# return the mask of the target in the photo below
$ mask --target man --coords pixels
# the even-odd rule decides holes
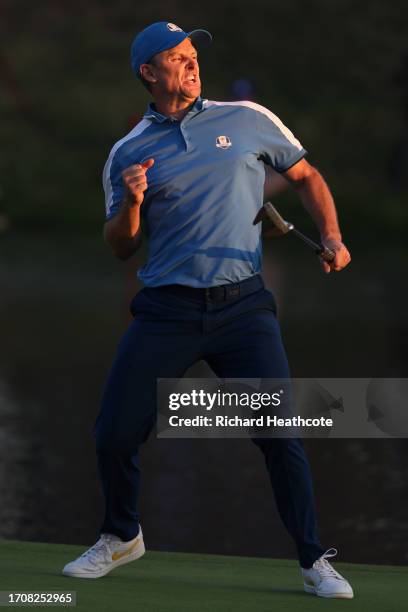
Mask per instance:
[[[137,509],[139,481],[138,448],[147,438],[155,422],[156,380],[161,377],[180,378],[196,360],[205,359],[218,377],[290,378],[275,312],[274,296],[264,288],[261,276],[261,243],[259,227],[252,223],[263,199],[264,163],[272,166],[293,185],[318,226],[323,242],[337,254],[332,264],[322,263],[326,272],[343,269],[351,257],[342,243],[332,196],[319,173],[304,160],[305,149],[271,111],[251,102],[213,102],[202,100],[197,48],[211,41],[211,34],[200,29],[187,34],[173,23],[158,22],[141,31],[132,44],[132,67],[155,99],[140,123],[113,147],[104,170],[107,216],[104,236],[117,258],[128,259],[141,243],[141,216],[149,239],[149,259],[138,273],[145,286],[132,301],[131,309],[134,319],[121,342],[103,394],[102,406],[95,428],[98,462],[106,504],[105,516],[98,542],[63,570],[64,575],[97,579],[119,565],[139,558],[145,552]],[[326,597],[353,597],[349,583],[334,570],[327,560],[333,553],[322,548],[317,535],[313,492],[310,470],[300,439],[254,439],[264,456],[281,518],[296,544],[306,591]]]

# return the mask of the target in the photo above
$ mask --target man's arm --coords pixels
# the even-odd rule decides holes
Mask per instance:
[[[140,225],[140,207],[144,199],[144,192],[147,188],[147,183],[146,172],[154,163],[154,159],[150,159],[142,164],[138,164],[131,166],[123,171],[122,176],[125,188],[124,196],[119,210],[116,215],[106,222],[104,228],[104,239],[111,248],[115,256],[120,259],[125,260],[132,256],[140,246],[142,239]]]
[[[351,257],[347,249],[343,243],[337,217],[334,201],[331,193],[326,183],[320,173],[304,159],[302,159],[288,170],[282,173],[298,193],[305,208],[309,213],[317,226],[319,230],[322,243],[336,253],[335,259],[330,264],[321,260],[324,269],[327,273],[332,270],[339,271],[350,263]]]

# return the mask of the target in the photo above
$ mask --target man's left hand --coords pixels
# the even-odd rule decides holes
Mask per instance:
[[[323,268],[326,273],[330,273],[332,270],[339,271],[346,267],[350,263],[351,259],[350,253],[346,247],[341,241],[331,238],[322,238],[321,242],[325,246],[330,249],[335,253],[335,257],[333,261],[329,263],[320,258],[321,263]]]

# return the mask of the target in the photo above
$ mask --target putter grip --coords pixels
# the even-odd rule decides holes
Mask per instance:
[[[329,248],[322,245],[321,244],[321,248],[316,253],[325,261],[329,263],[333,261],[335,257],[335,253],[330,249]]]

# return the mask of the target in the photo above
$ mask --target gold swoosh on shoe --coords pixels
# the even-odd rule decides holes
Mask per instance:
[[[140,538],[137,538],[135,542],[129,548],[124,551],[118,551],[113,553],[112,556],[112,561],[115,561],[120,559],[128,555],[130,555],[137,546]]]

